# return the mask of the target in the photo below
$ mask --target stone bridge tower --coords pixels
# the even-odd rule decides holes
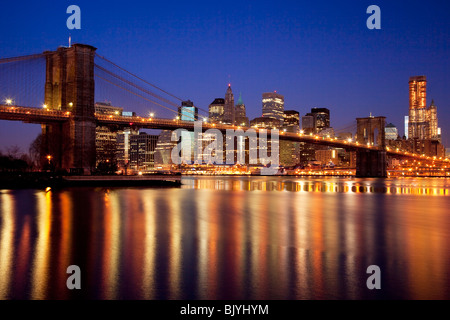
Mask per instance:
[[[359,149],[356,156],[356,177],[387,177],[387,165],[385,135],[385,117],[371,117],[366,118],[357,118],[357,142],[363,145],[368,145],[372,146],[372,149],[363,150]]]
[[[60,47],[56,51],[44,52],[46,60],[45,105],[50,110],[58,110],[70,112],[72,116],[70,120],[61,124],[50,124],[42,125],[42,129],[46,154],[51,156],[57,169],[82,169],[86,173],[95,167],[95,114],[94,97],[95,92],[94,75],[94,60],[96,48],[82,44],[75,44],[70,47]]]

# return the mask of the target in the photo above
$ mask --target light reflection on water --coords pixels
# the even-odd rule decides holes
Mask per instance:
[[[171,189],[131,188],[78,188],[47,192],[36,190],[0,190],[0,299],[6,299],[345,299],[450,299],[450,214],[449,179],[341,179],[337,178],[311,179],[280,177],[195,177],[183,179],[184,187]],[[382,269],[382,290],[372,291],[366,288],[366,268],[374,263]],[[80,266],[82,273],[82,290],[66,289],[66,267],[72,264]]]

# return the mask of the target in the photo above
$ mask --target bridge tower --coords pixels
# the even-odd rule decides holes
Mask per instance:
[[[387,165],[385,135],[385,117],[371,117],[366,118],[357,118],[357,142],[361,144],[373,146],[372,149],[365,150],[361,149],[357,150],[356,163],[356,177],[387,177]]]
[[[76,168],[88,172],[95,167],[95,130],[96,126],[95,119],[95,108],[94,60],[96,48],[82,44],[75,44],[70,47],[61,47],[54,51],[44,52],[46,59],[45,104],[49,110],[60,110],[72,113],[71,120],[61,124],[50,124],[42,125],[42,130],[44,141],[45,154],[51,156],[57,169],[67,169]]]

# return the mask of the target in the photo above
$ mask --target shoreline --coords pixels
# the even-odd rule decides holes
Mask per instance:
[[[179,187],[182,185],[181,180],[181,176],[171,175],[145,176],[72,176],[52,175],[37,173],[26,173],[22,174],[9,174],[0,176],[0,189],[42,189],[51,188],[56,189],[76,187],[156,187],[160,188],[167,187]]]

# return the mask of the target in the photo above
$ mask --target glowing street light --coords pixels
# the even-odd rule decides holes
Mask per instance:
[[[152,112],[148,115],[152,118],[154,117],[154,113]]]
[[[8,98],[6,100],[5,98],[5,103],[8,105],[12,105],[12,101],[13,103],[12,99]]]
[[[42,107],[45,109],[47,109],[49,107],[45,104],[44,103]]]

